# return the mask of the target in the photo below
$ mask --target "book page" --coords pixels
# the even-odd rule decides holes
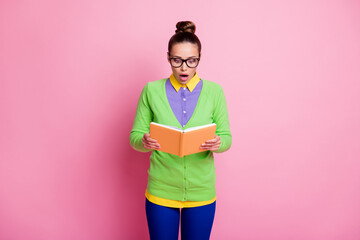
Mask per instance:
[[[183,133],[177,129],[169,128],[164,125],[152,123],[150,125],[150,137],[156,140],[157,140],[160,145],[160,149],[157,151],[160,151],[177,155],[180,155],[180,144],[181,136]]]
[[[199,129],[206,128],[213,125],[217,125],[214,123],[209,124],[200,126],[199,126],[188,128],[182,131],[185,133],[186,132],[193,131]]]
[[[184,133],[184,141],[183,139],[184,145],[184,155],[187,155],[205,151],[208,151],[206,150],[200,149],[201,144],[205,143],[205,141],[213,139],[215,136],[216,128],[216,124],[211,124],[206,127],[203,127]]]
[[[166,128],[168,128],[174,130],[176,130],[182,132],[183,132],[183,130],[177,127],[170,126],[166,125],[153,122],[150,123],[156,125]]]

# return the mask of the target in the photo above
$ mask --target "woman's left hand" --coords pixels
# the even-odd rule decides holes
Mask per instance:
[[[219,136],[217,135],[215,135],[215,138],[207,141],[206,142],[202,144],[200,148],[205,150],[216,151],[219,149],[221,142],[221,140]]]

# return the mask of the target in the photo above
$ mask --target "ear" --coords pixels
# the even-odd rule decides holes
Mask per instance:
[[[199,58],[201,58],[201,53],[199,53]]]
[[[170,58],[169,60],[170,56],[170,54],[171,53],[167,52],[167,59],[170,64]]]

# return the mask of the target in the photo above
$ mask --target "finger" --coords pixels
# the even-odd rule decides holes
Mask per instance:
[[[157,140],[156,140],[152,138],[151,138],[149,133],[145,133],[143,137],[143,141],[144,140],[148,142],[158,143],[157,142]]]
[[[220,145],[215,145],[211,147],[207,150],[213,151],[217,151],[220,147]]]
[[[219,148],[220,147],[220,143],[216,143],[214,144],[204,144],[200,147],[201,149],[210,150],[215,148]]]
[[[200,146],[203,148],[209,148],[213,146],[215,144],[211,143],[204,143]]]
[[[204,143],[200,146],[205,146],[207,147],[211,146],[209,147],[216,145],[220,145],[221,143],[220,139],[219,141],[213,142],[209,142],[211,143],[207,142]]]
[[[212,139],[206,141],[206,143],[215,143],[219,141],[220,141],[220,137],[218,135],[214,135],[216,136]]]
[[[150,146],[144,146],[144,148],[152,150],[159,150],[157,148]]]
[[[157,140],[154,139],[149,137],[149,138],[146,139],[147,142],[156,143],[157,143]]]
[[[220,148],[218,147],[213,147],[211,148],[202,148],[202,150],[215,151],[216,151]]]
[[[210,149],[208,150],[214,152],[216,151],[220,148],[219,147]]]
[[[151,142],[147,141],[144,139],[142,140],[144,147],[146,146],[151,149],[154,148],[158,149],[160,148],[160,144],[156,142]]]
[[[143,139],[146,139],[150,137],[150,134],[149,133],[145,133],[143,136]]]
[[[155,143],[143,142],[144,147],[145,145],[150,147],[159,148],[160,148],[160,144],[159,143]]]
[[[160,149],[160,145],[159,144],[153,145],[155,144],[144,144],[144,147],[148,149],[156,150]]]

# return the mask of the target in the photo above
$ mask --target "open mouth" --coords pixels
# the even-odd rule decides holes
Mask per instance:
[[[180,74],[179,76],[181,81],[185,82],[185,80],[186,82],[189,76],[188,74]]]

